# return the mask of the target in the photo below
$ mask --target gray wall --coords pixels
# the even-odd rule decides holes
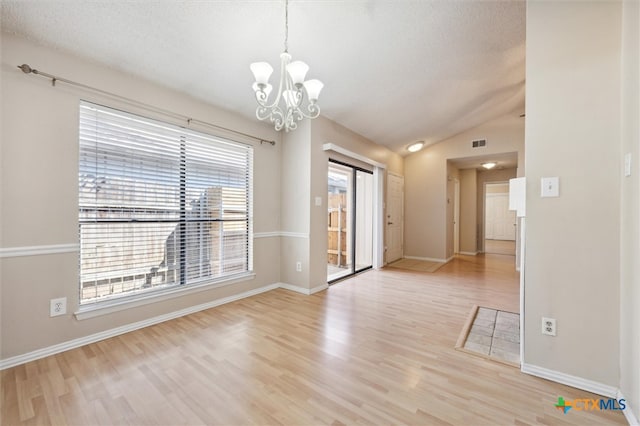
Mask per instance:
[[[640,263],[640,104],[640,2],[628,1],[623,3],[622,75],[622,154],[630,153],[632,160],[632,175],[628,177],[621,175],[622,186],[621,249],[620,334],[620,388],[634,412],[636,418],[640,419]]]
[[[447,198],[452,186],[448,179],[448,160],[452,160],[485,155],[518,152],[519,176],[523,176],[524,169],[524,120],[515,113],[496,119],[405,157],[405,256],[410,256],[444,260],[453,255],[451,224],[452,211],[448,210]],[[470,144],[473,139],[487,139],[487,147],[473,149]]]
[[[6,248],[78,244],[77,212],[78,174],[78,117],[79,99],[83,99],[150,116],[149,111],[139,111],[134,107],[59,83],[56,88],[45,78],[25,75],[16,68],[17,64],[28,63],[45,71],[129,97],[168,110],[219,124],[268,139],[279,140],[279,135],[269,126],[202,103],[178,93],[52,49],[41,48],[27,41],[2,33],[2,143],[1,184],[2,202],[0,223],[2,231],[0,246]],[[254,279],[84,320],[77,320],[72,313],[78,309],[78,252],[25,256],[13,256],[0,259],[1,295],[1,347],[0,358],[4,359],[42,348],[259,288],[280,281],[279,254],[281,240],[277,237],[256,238],[254,242]],[[254,232],[277,232],[280,228],[280,144],[273,146],[245,140],[255,146]],[[68,314],[49,318],[49,300],[56,297],[68,297]],[[209,127],[199,129],[211,133]]]
[[[388,171],[403,175],[403,162],[402,157],[322,116],[312,121],[306,121],[295,132],[285,135],[284,140],[282,171],[283,181],[282,206],[282,221],[284,229],[306,234],[298,237],[283,237],[283,247],[281,259],[282,279],[284,283],[291,284],[308,289],[315,289],[326,285],[327,273],[327,224],[328,162],[330,158],[371,169],[369,165],[337,153],[324,151],[322,145],[330,143],[385,165]],[[302,272],[295,272],[295,265],[298,260],[303,262]],[[315,205],[315,197],[320,197],[322,201],[320,206]],[[287,224],[290,220],[296,227]]]
[[[620,180],[621,34],[621,2],[549,2],[527,2],[527,36],[526,151],[527,201],[525,268],[525,363],[534,365],[612,386],[619,385]],[[540,198],[540,178],[549,176],[560,176],[560,198]],[[541,330],[541,316],[557,318],[557,337],[543,336]]]
[[[478,173],[476,169],[465,169],[460,171],[460,251],[467,253],[475,253],[478,251],[477,244],[477,200],[478,194],[476,181]]]

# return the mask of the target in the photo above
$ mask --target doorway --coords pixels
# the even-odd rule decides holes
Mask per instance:
[[[515,256],[516,248],[516,212],[509,210],[509,183],[487,183],[485,187],[485,230],[484,234],[485,238],[485,253],[495,254],[510,255]]]
[[[390,263],[403,258],[403,231],[404,177],[389,173],[387,177],[387,194],[386,235],[385,262]]]
[[[329,160],[328,175],[328,213],[327,279],[329,283],[371,268],[373,264],[373,211],[374,186],[373,172],[351,165],[333,160]]]
[[[459,254],[460,250],[460,180],[454,177],[454,220],[453,227],[454,249],[454,255]]]

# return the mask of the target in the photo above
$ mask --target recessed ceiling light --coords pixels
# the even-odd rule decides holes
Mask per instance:
[[[407,150],[410,152],[416,152],[422,149],[424,145],[424,143],[423,141],[419,141],[407,147]]]
[[[494,168],[497,164],[496,162],[488,162],[480,164],[486,169],[490,169]]]

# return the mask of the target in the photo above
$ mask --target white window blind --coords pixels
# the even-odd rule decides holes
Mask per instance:
[[[79,130],[79,223],[80,249],[80,302],[84,304],[177,286],[216,281],[252,271],[252,189],[253,149],[249,146],[87,102],[81,102]]]

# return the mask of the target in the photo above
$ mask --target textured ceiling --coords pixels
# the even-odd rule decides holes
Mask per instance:
[[[401,154],[410,142],[418,140],[434,143],[507,113],[520,114],[524,109],[525,57],[525,1],[427,0],[418,1],[364,0],[337,1],[325,0],[290,1],[289,53],[310,65],[309,78],[318,78],[326,84],[319,101],[323,115]],[[255,118],[255,101],[250,87],[253,81],[248,64],[265,59],[279,72],[279,54],[284,48],[284,1],[100,1],[2,0],[2,30],[24,36],[40,44],[73,53],[187,93],[208,102]],[[36,62],[33,67],[48,71]]]

